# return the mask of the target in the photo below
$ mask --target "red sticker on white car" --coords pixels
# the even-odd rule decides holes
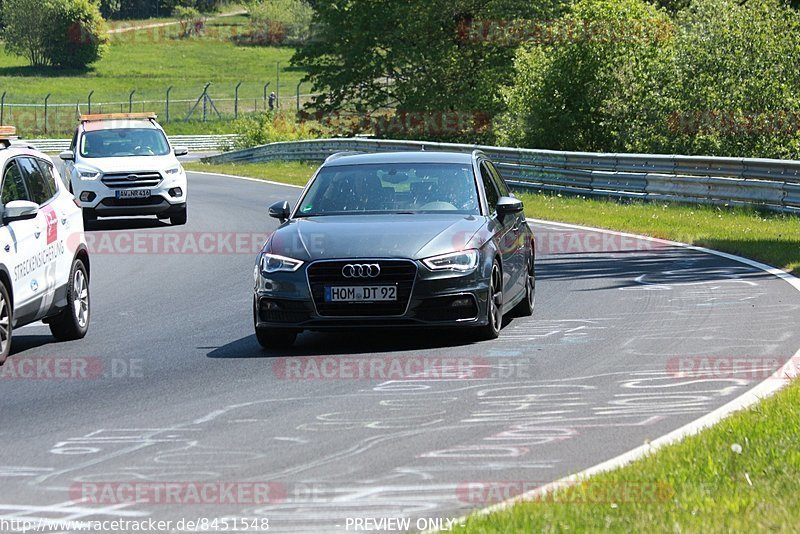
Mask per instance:
[[[44,211],[47,226],[46,230],[47,238],[47,244],[49,245],[53,243],[57,240],[58,227],[57,226],[57,217],[55,212],[52,207],[47,207]]]

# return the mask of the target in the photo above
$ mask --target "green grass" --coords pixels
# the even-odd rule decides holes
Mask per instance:
[[[184,119],[207,82],[212,82],[209,93],[226,119],[232,118],[234,87],[240,80],[240,112],[263,109],[263,85],[268,82],[270,92],[276,88],[276,64],[280,62],[280,92],[285,106],[294,105],[293,97],[303,72],[288,65],[294,49],[286,47],[237,46],[231,38],[247,31],[247,16],[233,16],[208,21],[206,36],[183,39],[176,38],[180,28],[172,26],[151,30],[134,31],[110,36],[111,42],[105,57],[86,70],[29,67],[23,58],[11,55],[0,44],[0,93],[6,92],[5,123],[17,125],[20,134],[28,137],[43,132],[43,108],[14,108],[13,104],[43,104],[46,95],[51,93],[48,126],[49,134],[69,132],[74,126],[76,103],[80,103],[82,113],[87,111],[87,95],[93,90],[93,113],[127,111],[130,91],[135,90],[134,101],[157,100],[154,104],[134,104],[134,111],[156,111],[163,121],[165,117],[164,103],[167,87],[174,86],[171,95],[171,117],[174,122]],[[204,133],[207,125],[198,124],[193,133]],[[202,106],[193,115],[196,119],[201,117]],[[308,87],[301,87],[301,92],[308,92]]]
[[[640,234],[698,245],[755,259],[800,275],[800,217],[771,213],[763,213],[750,209],[635,202],[623,203],[612,201],[552,195],[523,194],[526,212],[529,217],[594,226]]]
[[[507,510],[481,517],[473,516],[457,532],[470,534],[504,532],[732,532],[792,532],[800,525],[800,508],[797,504],[797,496],[800,491],[800,413],[800,383],[793,383],[787,389],[749,409],[735,414],[711,428],[620,469],[597,475],[565,494],[559,502],[558,493],[551,499],[519,504]],[[604,489],[616,496],[623,495],[623,489],[660,488],[660,492],[638,498],[633,494],[627,498],[592,498]],[[741,446],[741,454],[732,449],[734,443]]]
[[[244,176],[266,180],[275,181],[295,185],[304,186],[319,165],[297,162],[263,163],[241,164],[226,164],[214,165],[195,162],[183,164],[186,170],[208,172]]]

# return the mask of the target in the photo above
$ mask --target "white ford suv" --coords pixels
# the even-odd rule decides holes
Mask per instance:
[[[71,190],[83,208],[84,222],[107,216],[156,215],[160,219],[169,219],[173,225],[181,225],[187,222],[187,181],[185,172],[176,157],[189,153],[185,147],[171,147],[163,130],[156,121],[156,115],[151,113],[122,113],[114,114],[82,115],[69,149],[59,155],[64,162],[64,172],[68,177]]]
[[[40,320],[48,324],[53,335],[60,340],[78,339],[84,337],[88,329],[90,317],[89,276],[89,259],[80,207],[66,187],[49,157],[16,139],[14,127],[0,127],[0,166],[2,170],[0,190],[0,365],[9,355],[13,329]]]

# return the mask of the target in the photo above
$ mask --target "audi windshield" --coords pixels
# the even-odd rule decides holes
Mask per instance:
[[[369,165],[361,164],[323,167],[299,203],[295,217],[306,217],[332,215],[397,213],[434,213],[441,212],[479,215],[479,199],[472,167],[465,164],[392,164]]]
[[[82,157],[91,158],[125,157],[134,156],[163,156],[169,154],[170,148],[168,141],[160,130],[153,128],[122,128],[91,131],[85,132],[81,140],[80,153]]]

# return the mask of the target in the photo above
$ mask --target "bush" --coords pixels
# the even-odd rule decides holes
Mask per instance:
[[[161,7],[164,12],[174,12],[178,8],[189,8],[194,9],[202,13],[210,13],[215,12],[220,8],[223,3],[221,0],[162,0]]]
[[[800,152],[800,33],[800,13],[777,0],[762,0],[741,4],[734,0],[699,0],[677,16],[678,30],[673,46],[665,51],[666,60],[659,65],[661,70],[654,76],[664,81],[664,95],[659,99],[662,118],[653,138],[644,135],[630,147],[636,150],[651,146],[677,153],[723,155],[741,157],[800,158]]]
[[[178,19],[181,28],[180,37],[187,38],[195,35],[199,35],[203,33],[205,28],[205,19],[198,10],[192,7],[176,6],[173,11],[173,16]]]
[[[304,42],[310,39],[313,10],[309,4],[302,0],[261,0],[248,3],[251,28],[247,40],[249,44],[269,45],[296,44]]]
[[[100,59],[105,47],[106,39],[104,22],[96,5],[88,0],[5,0],[3,7],[3,15],[6,25],[3,34],[7,50],[17,55],[23,56],[34,66],[84,67]]]
[[[497,124],[501,142],[521,146],[567,150],[614,151],[718,155],[722,156],[800,158],[800,47],[796,38],[800,31],[800,14],[778,0],[760,0],[743,4],[733,0],[696,0],[670,23],[665,13],[638,0],[580,0],[560,24],[574,27],[581,20],[597,21],[609,28],[643,29],[644,39],[568,40],[536,46],[518,51],[513,84],[502,93],[509,110]]]
[[[246,148],[281,141],[290,141],[328,137],[330,133],[329,129],[315,122],[309,121],[298,121],[292,113],[273,113],[265,112],[238,119],[233,129],[242,136],[236,142],[236,148]]]
[[[637,85],[642,70],[657,54],[661,41],[670,39],[671,27],[667,14],[640,0],[580,0],[569,13],[556,23],[540,42],[519,52],[516,59],[513,85],[505,90],[504,98],[509,110],[498,120],[497,131],[500,141],[506,144],[568,150],[607,150],[618,145],[626,125],[620,122],[620,110],[628,101],[627,92],[632,85]]]

